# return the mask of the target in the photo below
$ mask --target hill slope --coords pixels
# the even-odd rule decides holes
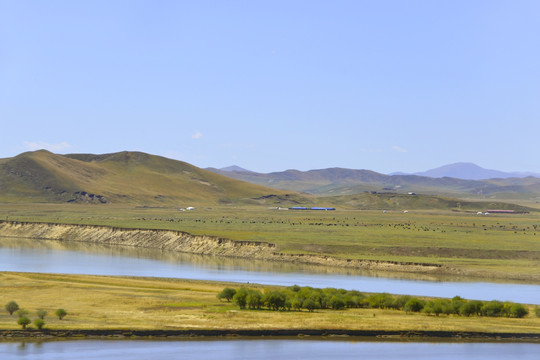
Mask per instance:
[[[0,160],[0,200],[18,202],[23,201],[117,203],[127,203],[151,205],[173,205],[188,206],[192,204],[210,204],[227,203],[243,199],[260,198],[270,194],[285,195],[284,191],[275,190],[225,177],[196,167],[187,163],[138,152],[122,152],[102,155],[82,154],[57,155],[44,150],[20,154],[14,158]]]

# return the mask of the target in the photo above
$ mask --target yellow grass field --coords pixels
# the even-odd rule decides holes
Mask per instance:
[[[422,331],[534,333],[540,334],[540,319],[534,315],[534,308],[529,306],[529,315],[522,319],[504,318],[441,316],[430,316],[423,314],[409,314],[397,310],[349,309],[340,311],[330,310],[320,310],[312,313],[304,311],[241,310],[230,303],[219,301],[216,296],[225,286],[239,287],[241,285],[206,281],[174,279],[76,275],[0,272],[0,329],[20,329],[16,314],[10,315],[4,308],[5,304],[12,300],[16,301],[22,309],[29,311],[29,318],[33,321],[37,318],[36,311],[40,309],[48,311],[45,328],[53,330],[72,329],[88,330],[107,329],[147,330],[214,329],[333,329],[393,331],[397,330]],[[67,309],[68,314],[62,321],[53,314],[59,308]]]

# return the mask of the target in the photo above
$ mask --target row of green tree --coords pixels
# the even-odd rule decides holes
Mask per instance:
[[[26,329],[32,322],[29,316],[30,312],[24,309],[21,309],[18,304],[14,301],[9,301],[5,306],[6,311],[8,311],[11,317],[15,312],[18,317],[17,324],[22,326],[23,329]],[[45,325],[45,318],[49,313],[45,310],[40,309],[35,312],[38,318],[34,320],[34,324],[40,331]],[[55,311],[55,315],[61,320],[67,315],[67,311],[61,308]]]
[[[338,310],[350,308],[394,309],[409,312],[423,312],[429,315],[444,315],[507,317],[522,318],[528,314],[528,309],[521,304],[509,302],[466,300],[458,296],[451,299],[444,299],[424,300],[416,297],[404,295],[397,296],[386,293],[380,293],[367,295],[355,290],[350,291],[342,289],[302,287],[296,285],[288,288],[278,290],[266,289],[262,292],[257,289],[242,287],[238,289],[226,287],[217,296],[220,300],[231,301],[242,309],[248,309],[291,310],[300,311],[304,309],[311,312],[318,309],[331,309]]]

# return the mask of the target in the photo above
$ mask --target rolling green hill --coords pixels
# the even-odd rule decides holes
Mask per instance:
[[[187,163],[138,152],[122,152],[102,155],[82,154],[59,155],[43,150],[21,154],[15,157],[0,160],[0,200],[10,202],[75,202],[98,203],[121,203],[145,205],[172,205],[187,206],[199,204],[223,204],[255,198],[262,198],[271,194],[284,197],[287,192],[267,188],[233,179],[198,168]]]
[[[405,193],[409,192],[465,198],[490,199],[536,199],[540,200],[540,179],[536,177],[477,180],[466,180],[448,177],[436,178],[413,175],[386,175],[367,170],[358,170],[338,168],[304,171],[290,170],[265,174],[250,172],[226,171],[214,169],[209,170],[237,179],[278,189],[287,189],[305,192],[322,196],[352,195],[368,191]]]

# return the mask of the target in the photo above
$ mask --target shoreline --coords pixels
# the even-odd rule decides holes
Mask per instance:
[[[487,342],[491,341],[528,342],[540,343],[539,319],[532,314],[529,305],[529,315],[522,319],[499,317],[474,317],[436,316],[385,309],[373,309],[353,308],[340,310],[298,311],[239,310],[236,305],[218,300],[216,296],[228,283],[179,279],[29,273],[7,272],[0,274],[5,291],[0,292],[4,303],[10,299],[29,299],[17,302],[30,313],[33,320],[39,308],[51,314],[58,308],[68,309],[68,319],[60,320],[52,315],[46,318],[45,329],[39,330],[31,325],[26,330],[16,325],[16,316],[0,312],[0,342],[30,339],[34,341],[92,339],[137,339],[141,340],[164,339],[232,339],[243,337],[250,339],[285,338],[311,339],[318,337],[325,339],[342,339],[365,338],[369,341],[448,341],[452,342],[467,341]]]
[[[532,283],[540,283],[539,276],[523,274],[514,274],[457,268],[439,264],[375,260],[355,259],[345,259],[327,255],[299,254],[287,254],[280,252],[276,244],[258,241],[238,241],[215,236],[195,235],[180,231],[157,229],[125,228],[100,225],[89,225],[67,224],[44,222],[25,222],[0,220],[0,237],[31,238],[43,240],[69,241],[109,245],[116,245],[172,251],[183,253],[282,262],[290,262],[310,265],[345,268],[373,271],[382,271],[390,273],[400,273],[445,275],[495,280],[524,281]]]
[[[457,268],[439,264],[339,258],[327,255],[299,254],[287,254],[280,252],[276,244],[256,241],[238,241],[214,236],[194,235],[184,232],[171,230],[126,228],[98,225],[83,225],[42,222],[24,222],[0,220],[0,237],[29,238],[48,240],[79,242],[109,245],[117,245],[173,251],[183,253],[282,262],[286,262],[331,267],[347,268],[372,271],[382,271],[391,273],[434,274],[497,280],[522,281],[533,283],[540,283],[540,276],[522,274],[514,274]]]
[[[27,330],[0,330],[0,342],[23,340],[73,340],[96,339],[135,340],[198,340],[218,339],[222,340],[235,339],[274,339],[293,338],[305,340],[312,338],[327,340],[348,339],[365,339],[371,341],[433,341],[496,342],[517,342],[540,343],[540,333],[497,333],[466,331],[408,331],[366,330],[320,329],[283,329],[249,330],[221,329],[149,330],[106,329],[102,330],[67,329],[57,330],[42,329],[44,330],[29,329]]]

